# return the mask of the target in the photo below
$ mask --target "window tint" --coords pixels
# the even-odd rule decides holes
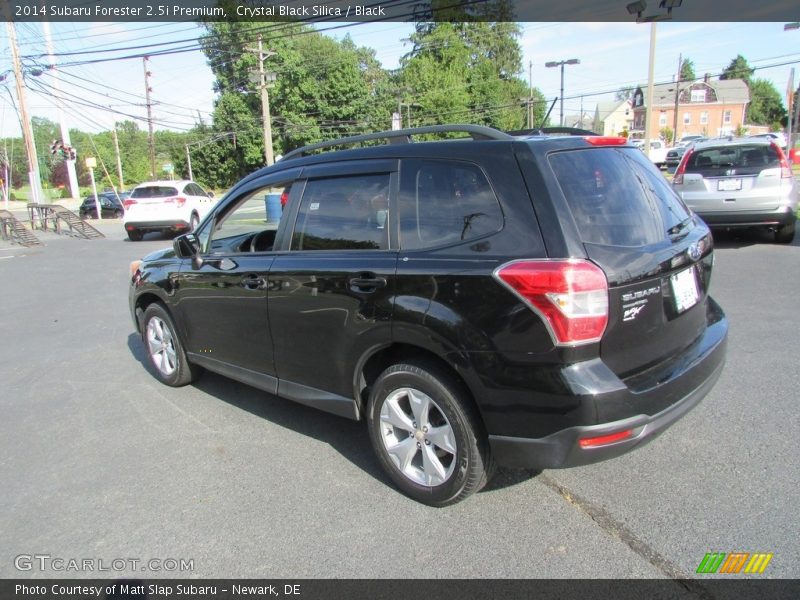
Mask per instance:
[[[483,172],[475,165],[453,161],[437,160],[404,160],[402,166],[399,203],[401,246],[406,249],[429,247],[473,239],[499,231],[503,225],[503,216],[497,199]]]
[[[291,244],[293,250],[388,249],[388,204],[389,174],[376,175],[365,175],[309,180],[304,191]]]
[[[652,244],[666,239],[668,230],[689,217],[688,209],[675,194],[662,176],[642,153],[631,149],[612,148],[570,151],[551,154],[549,160],[572,213],[581,236],[584,242],[620,246],[638,246]]]
[[[164,198],[178,195],[178,192],[176,188],[171,186],[144,186],[135,188],[131,194],[131,198]]]
[[[753,144],[704,148],[693,152],[687,161],[685,172],[690,173],[697,173],[711,177],[715,176],[757,174],[763,169],[780,167],[780,160],[775,148],[771,145]],[[736,173],[730,173],[733,169]]]

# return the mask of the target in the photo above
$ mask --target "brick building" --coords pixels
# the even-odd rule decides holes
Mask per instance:
[[[744,125],[746,107],[750,100],[749,89],[742,79],[718,80],[706,78],[706,80],[687,82],[661,84],[654,86],[652,120],[649,130],[650,138],[659,138],[661,129],[666,127],[673,128],[674,122],[676,94],[678,94],[678,118],[675,139],[679,140],[682,136],[696,134],[711,137],[734,134],[738,128]],[[642,101],[637,103],[638,89],[634,99],[634,115],[631,136],[644,138],[646,89],[642,87]]]

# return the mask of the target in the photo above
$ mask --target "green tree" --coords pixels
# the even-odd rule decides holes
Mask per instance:
[[[749,86],[750,79],[754,73],[754,69],[750,67],[745,58],[738,54],[723,71],[719,78],[723,80],[732,79],[743,79]]]
[[[672,143],[673,139],[674,133],[673,129],[668,126],[660,129],[660,136],[665,140],[668,145]]]
[[[779,129],[781,121],[788,114],[783,105],[781,95],[769,81],[764,79],[754,79],[749,83],[750,91],[750,102],[747,107],[746,118],[748,123],[768,125],[775,129]]]
[[[694,68],[694,64],[692,60],[688,58],[684,58],[681,63],[680,74],[680,81],[692,81],[696,79]]]
[[[630,87],[623,87],[618,89],[615,93],[614,99],[618,101],[628,100],[632,99],[635,89],[636,88]]]

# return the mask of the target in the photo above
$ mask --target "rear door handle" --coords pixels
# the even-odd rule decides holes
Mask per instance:
[[[379,288],[384,288],[387,284],[386,278],[372,275],[373,274],[362,274],[362,276],[351,278],[349,282],[351,289],[358,291],[373,291]]]

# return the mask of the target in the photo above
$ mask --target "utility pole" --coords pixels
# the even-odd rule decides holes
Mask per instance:
[[[148,143],[149,154],[151,170],[151,178],[155,179],[155,153],[154,136],[152,114],[152,105],[150,95],[152,90],[149,79],[151,74],[147,67],[148,56],[144,56],[143,60],[146,95],[146,102],[149,134]]]
[[[63,109],[63,102],[61,98],[60,81],[57,69],[55,67],[55,59],[52,44],[50,26],[49,21],[45,20],[42,23],[43,31],[45,36],[48,55],[48,65],[53,74],[54,80],[54,93],[57,111],[59,119],[61,138],[62,143],[67,147],[71,147],[71,143],[68,126],[67,126]],[[75,160],[71,159],[68,154],[64,159],[67,170],[71,197],[76,198],[80,196],[80,193],[76,171]]]
[[[30,118],[27,107],[24,82],[19,57],[14,23],[11,20],[6,23],[12,56],[13,69],[15,74],[17,95],[18,99],[22,132],[26,149],[28,164],[28,174],[32,197],[34,203],[42,203],[43,197],[37,155]]]
[[[124,189],[123,173],[122,168],[120,151],[119,149],[118,136],[115,123],[112,133],[115,149],[117,170],[119,185],[119,189],[122,190]]]
[[[191,157],[189,149],[189,145],[188,142],[185,146],[186,156],[188,168],[188,174],[189,180],[193,181],[193,175],[192,170]]]
[[[264,61],[271,56],[273,56],[277,53],[269,51],[265,53],[263,47],[262,36],[258,35],[258,48],[250,50],[258,53],[259,75],[259,82],[261,94],[262,109],[263,132],[265,151],[265,160],[267,166],[271,166],[274,162],[272,143],[272,139],[271,122],[268,89],[267,84],[275,80],[275,73],[265,73]]]
[[[527,116],[527,129],[533,129],[533,97],[532,74],[532,60],[529,60],[529,92]]]
[[[656,41],[656,22],[651,23],[649,56],[648,79],[645,118],[645,126],[644,149],[647,156],[650,157],[650,148],[653,100],[654,89],[653,88]]]
[[[682,64],[682,54],[679,54],[677,77],[676,78],[676,85],[674,109],[673,137],[672,144],[674,147],[677,142],[678,138],[678,122],[679,100],[681,88]]]

